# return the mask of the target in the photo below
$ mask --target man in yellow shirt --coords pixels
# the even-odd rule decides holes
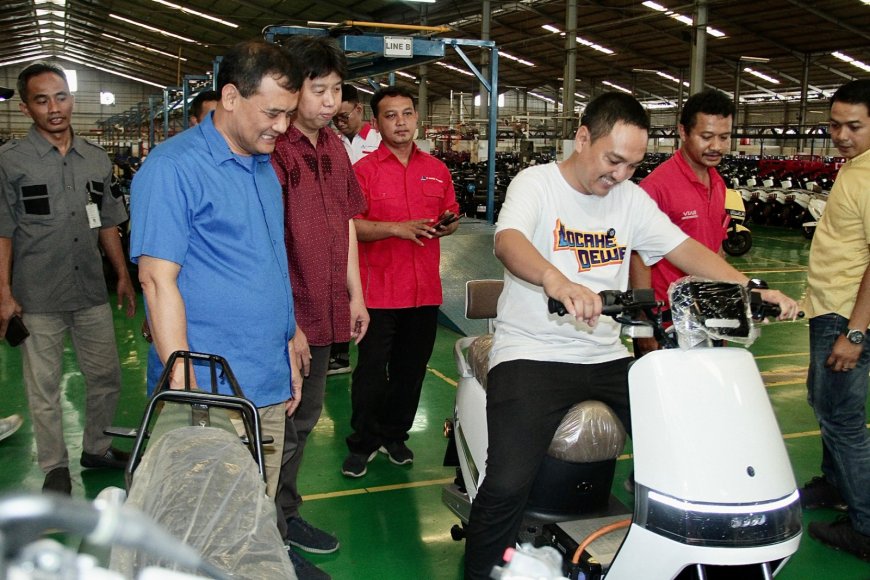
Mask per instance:
[[[870,325],[870,79],[851,81],[839,88],[831,99],[830,132],[833,143],[846,160],[834,184],[811,247],[805,308],[810,319],[810,364],[807,382],[809,402],[820,424],[823,444],[822,477],[815,478],[801,490],[804,508],[848,506],[848,515],[831,522],[814,522],[809,525],[810,536],[824,543],[870,562],[870,434],[866,428],[866,407],[870,361],[867,330]]]

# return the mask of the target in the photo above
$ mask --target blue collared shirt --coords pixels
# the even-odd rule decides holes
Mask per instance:
[[[170,139],[155,148],[133,180],[131,195],[131,258],[135,263],[143,255],[174,262],[181,266],[177,283],[185,304],[189,347],[194,351],[220,355],[228,361],[245,394],[259,408],[287,400],[292,395],[287,343],[295,332],[294,311],[285,245],[281,189],[267,155],[240,156],[233,153],[209,116],[202,123]],[[196,377],[201,389],[211,382],[206,371]],[[228,385],[222,384],[219,392],[229,393]],[[156,373],[149,371],[150,383]]]

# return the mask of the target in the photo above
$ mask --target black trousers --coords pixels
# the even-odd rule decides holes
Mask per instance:
[[[506,547],[514,546],[530,491],[539,468],[557,428],[565,414],[573,405],[588,400],[600,400],[611,407],[630,433],[627,373],[631,358],[587,365],[523,360],[506,361],[489,371],[487,395],[488,448],[485,478],[473,503],[466,536],[465,579],[489,579],[492,567],[499,563]]]
[[[358,360],[352,379],[352,412],[351,425],[354,431],[346,440],[351,453],[368,454],[387,443],[407,440],[417,409],[427,365],[434,346],[437,324],[438,306],[425,306],[416,308],[394,309],[369,309],[370,323],[367,333],[358,346]]]

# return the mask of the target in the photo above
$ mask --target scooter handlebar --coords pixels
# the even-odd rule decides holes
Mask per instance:
[[[778,317],[781,313],[781,309],[777,304],[766,302],[761,299],[760,294],[752,291],[751,296],[750,308],[753,320],[759,321],[769,317],[774,318]],[[805,311],[799,311],[796,318],[801,319],[805,317]]]
[[[655,300],[653,289],[636,289],[623,292],[616,290],[606,290],[599,292],[602,302],[602,315],[618,315],[624,312],[646,308],[657,308],[663,305],[662,301]],[[569,313],[563,303],[553,298],[548,298],[548,311],[561,317]]]

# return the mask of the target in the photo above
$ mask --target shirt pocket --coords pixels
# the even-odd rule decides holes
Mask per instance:
[[[39,221],[51,217],[52,209],[49,194],[49,189],[47,184],[27,184],[20,187],[20,196],[24,219]]]
[[[107,189],[106,184],[101,180],[88,180],[86,183],[86,190],[88,194],[88,203],[95,203],[98,209],[102,210],[104,195]]]

